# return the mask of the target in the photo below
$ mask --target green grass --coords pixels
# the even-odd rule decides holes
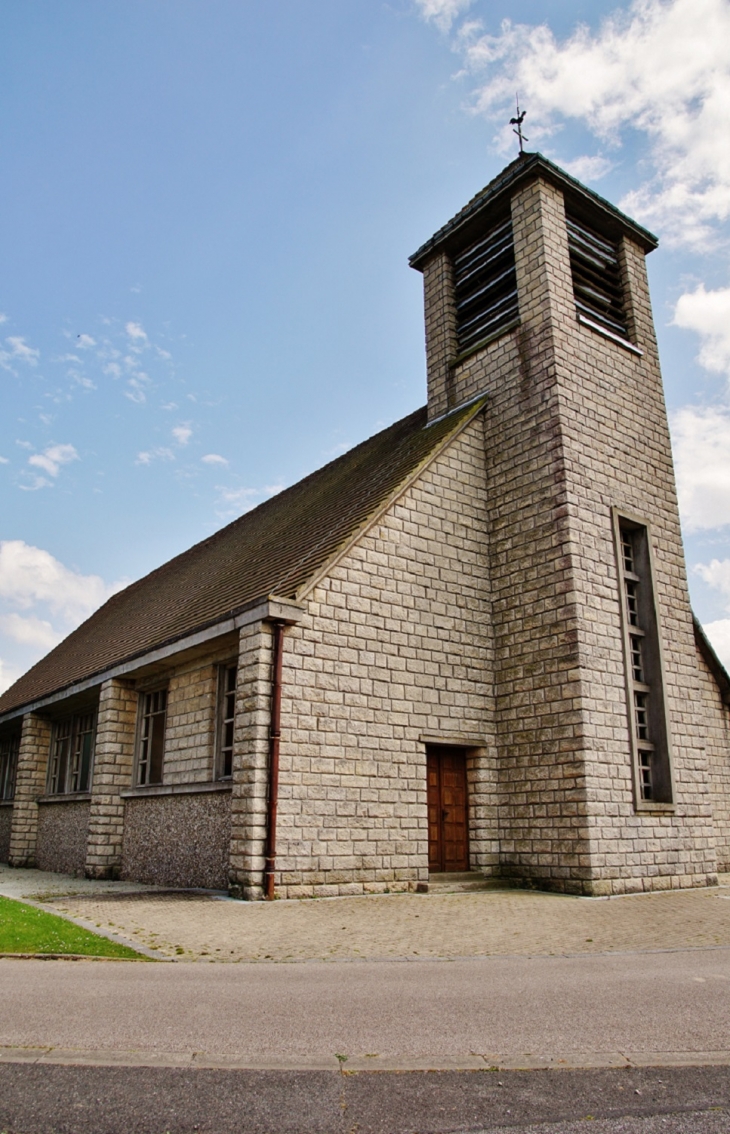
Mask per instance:
[[[131,959],[147,959],[133,949],[95,934],[63,918],[17,901],[0,896],[0,953],[64,954]]]

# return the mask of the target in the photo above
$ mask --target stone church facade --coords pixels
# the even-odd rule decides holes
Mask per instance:
[[[292,897],[425,889],[433,873],[468,871],[512,883],[593,895],[715,884],[718,869],[730,870],[730,683],[689,606],[669,438],[645,266],[655,238],[538,154],[524,154],[411,257],[425,284],[428,404],[114,597],[0,698],[0,857],[13,865],[227,890],[240,897]]]

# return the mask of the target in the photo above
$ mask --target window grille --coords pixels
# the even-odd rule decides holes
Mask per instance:
[[[627,663],[627,691],[630,707],[630,726],[636,771],[637,796],[641,802],[670,804],[672,800],[671,770],[658,630],[652,583],[648,533],[646,526],[618,517],[618,532]]]
[[[492,228],[488,234],[453,258],[453,263],[459,352],[463,353],[515,323],[519,316],[513,239],[511,218]]]
[[[20,738],[20,734],[14,734],[0,739],[0,801],[10,801],[14,799]]]
[[[223,666],[219,672],[219,714],[218,737],[218,778],[228,778],[232,776],[235,711],[235,703],[237,672],[237,665]]]
[[[604,237],[573,217],[567,216],[568,239],[575,303],[579,314],[612,333],[628,340],[628,332],[623,300],[623,294],[617,244]]]
[[[162,783],[165,739],[167,692],[165,688],[142,695],[141,705],[142,711],[137,772],[137,782],[139,786]]]
[[[95,735],[95,712],[70,717],[56,723],[52,735],[47,790],[49,794],[70,794],[90,791]]]

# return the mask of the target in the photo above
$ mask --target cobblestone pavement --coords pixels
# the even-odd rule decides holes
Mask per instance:
[[[587,899],[515,890],[423,895],[409,894],[256,903],[244,903],[204,893],[106,893],[46,898],[49,906],[91,927],[97,927],[180,960],[273,961],[462,957],[493,955],[543,955],[696,948],[730,945],[730,876],[725,876],[719,888],[661,892],[605,899]]]

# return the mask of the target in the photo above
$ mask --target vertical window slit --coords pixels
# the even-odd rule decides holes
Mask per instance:
[[[641,802],[672,803],[672,789],[668,731],[664,698],[659,635],[652,580],[648,530],[646,526],[618,517],[618,549],[623,601],[627,672],[627,691],[631,708],[630,725],[638,797]]]

